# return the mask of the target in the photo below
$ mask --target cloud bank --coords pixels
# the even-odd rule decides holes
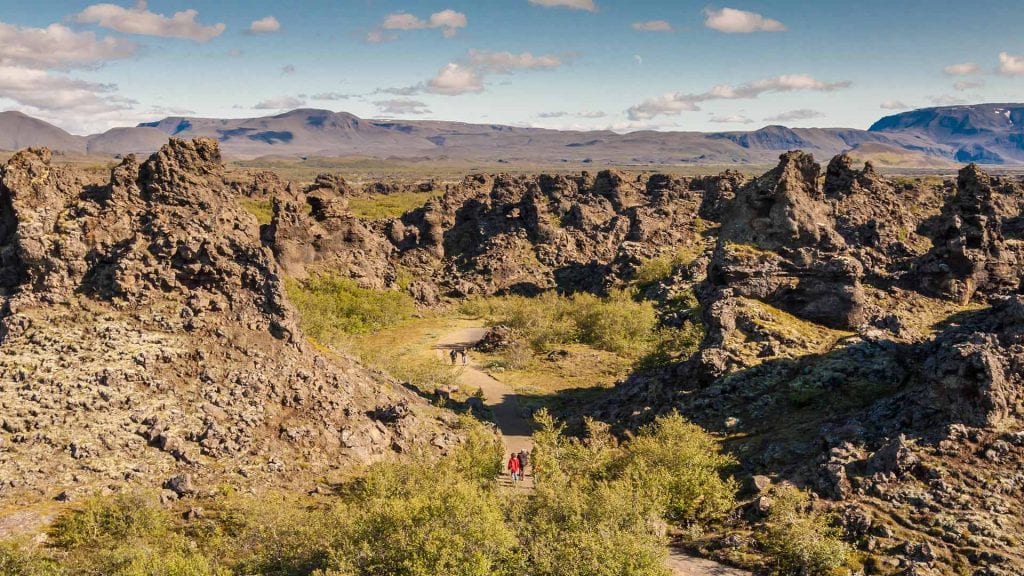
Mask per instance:
[[[752,99],[765,93],[803,91],[831,92],[849,87],[851,82],[824,82],[804,74],[793,74],[758,80],[738,86],[726,85],[719,85],[706,92],[697,94],[676,92],[649,99],[627,110],[627,114],[632,121],[648,120],[660,115],[676,115],[688,111],[700,111],[700,103],[717,100]]]

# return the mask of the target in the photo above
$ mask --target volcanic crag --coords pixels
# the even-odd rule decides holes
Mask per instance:
[[[125,485],[168,487],[168,497],[206,490],[223,483],[241,486],[310,486],[311,478],[399,451],[443,447],[454,441],[447,419],[386,376],[367,371],[350,358],[316,351],[306,343],[283,292],[281,270],[271,250],[261,244],[256,219],[239,207],[224,179],[217,142],[200,138],[194,141],[174,140],[142,164],[130,156],[113,169],[107,182],[52,164],[49,150],[22,150],[3,167],[0,183],[0,349],[0,499],[24,503],[57,497],[63,499]]]

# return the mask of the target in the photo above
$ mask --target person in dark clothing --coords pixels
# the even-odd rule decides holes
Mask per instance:
[[[455,366],[458,355],[458,351],[457,350],[453,348],[450,352],[449,357],[450,355],[451,362],[453,366],[454,364]]]
[[[529,462],[529,453],[525,449],[521,449],[516,456],[519,463],[519,469],[520,478],[525,478],[526,472],[526,468]]]

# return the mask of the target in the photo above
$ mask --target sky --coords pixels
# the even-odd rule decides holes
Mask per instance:
[[[915,108],[970,103],[1024,101],[1024,15],[1018,0],[859,0],[728,0],[720,4],[682,0],[319,0],[292,3],[275,0],[168,0],[95,2],[68,0],[0,0],[0,110],[20,110],[80,135],[172,116],[236,118],[272,115],[299,107],[350,112],[364,118],[446,120],[566,129],[725,131],[750,130],[769,125],[866,128],[881,116]]]

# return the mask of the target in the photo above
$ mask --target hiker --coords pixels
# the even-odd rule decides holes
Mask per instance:
[[[467,349],[463,349],[461,352],[462,356],[462,362],[463,366],[469,365],[468,364],[468,354]]]
[[[529,454],[525,449],[526,448],[520,450],[516,456],[519,465],[520,475],[520,479],[525,479],[526,473],[526,468],[529,462]]]
[[[458,350],[453,348],[450,352],[451,365],[455,365],[456,364],[456,360],[458,355]]]
[[[518,458],[516,454],[513,452],[507,464],[508,469],[510,473],[513,484],[515,484],[519,479],[520,467]]]

